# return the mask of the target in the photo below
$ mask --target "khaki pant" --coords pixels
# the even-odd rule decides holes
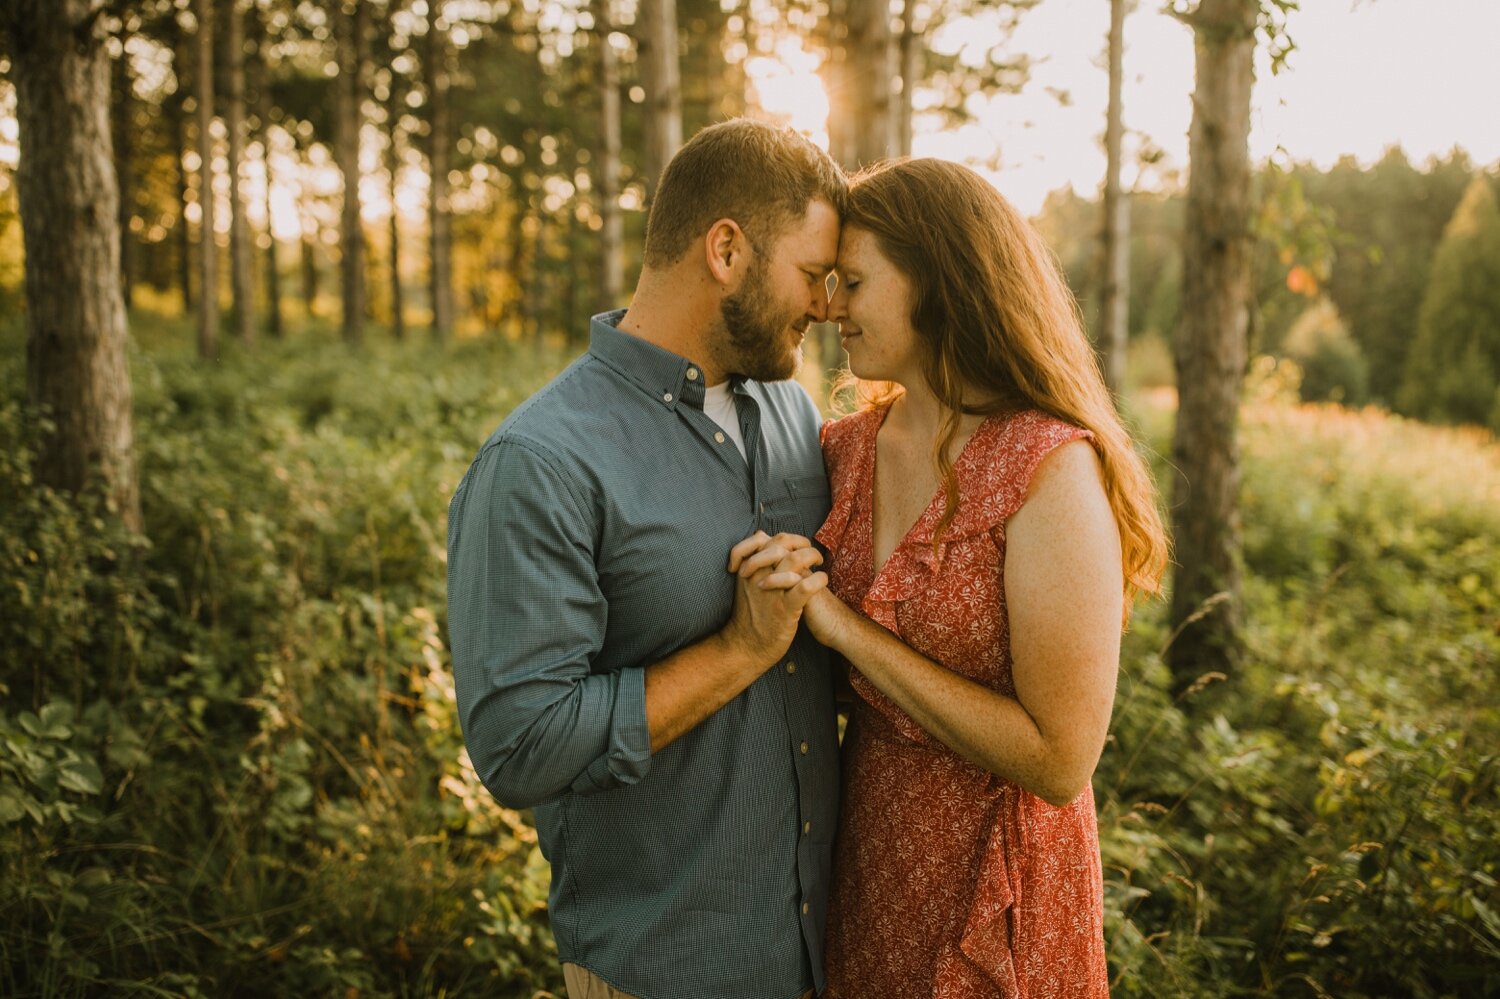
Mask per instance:
[[[562,964],[569,999],[634,999],[636,998],[612,986],[587,969],[571,963]],[[801,999],[814,999],[815,993],[811,989]]]

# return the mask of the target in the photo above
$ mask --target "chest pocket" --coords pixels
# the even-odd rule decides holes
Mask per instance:
[[[802,476],[795,476],[782,479],[782,489],[773,494],[770,512],[774,518],[776,530],[795,532],[810,538],[821,526],[830,508],[830,491],[827,477],[821,474]]]

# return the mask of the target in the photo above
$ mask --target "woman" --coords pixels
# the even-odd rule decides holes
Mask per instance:
[[[844,792],[827,937],[828,999],[1095,997],[1107,995],[1099,847],[1090,779],[1104,744],[1113,699],[1121,626],[1136,591],[1156,592],[1167,547],[1148,474],[1117,416],[1056,263],[1034,230],[991,186],[966,168],[932,159],[886,164],[854,180],[838,258],[840,285],[830,306],[866,405],[824,429],[834,507],[816,537],[828,550],[829,589],[809,602],[804,617],[816,637],[848,659],[856,698],[844,743]],[[737,568],[751,574],[802,541],[767,545]],[[807,558],[779,563],[771,585],[787,585]]]

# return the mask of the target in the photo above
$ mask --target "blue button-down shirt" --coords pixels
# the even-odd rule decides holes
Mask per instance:
[[[653,756],[645,717],[644,668],[723,628],[733,605],[734,579],[726,570],[729,548],[758,529],[813,535],[828,511],[828,489],[818,439],[819,411],[797,383],[731,382],[749,461],[703,410],[703,375],[692,362],[616,329],[619,312],[594,317],[590,350],[509,416],[483,446],[452,500],[449,527],[449,622],[459,710],[469,754],[480,777],[502,804],[534,808],[541,846],[552,867],[550,913],[560,955],[641,999],[791,999],[822,983],[822,944],[838,789],[835,709],[826,651],[801,629],[789,652],[732,701]]]

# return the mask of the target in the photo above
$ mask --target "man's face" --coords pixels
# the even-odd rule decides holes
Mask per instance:
[[[761,382],[791,378],[801,363],[801,344],[809,323],[825,320],[827,313],[826,278],[838,253],[839,223],[836,211],[824,201],[814,200],[801,218],[786,226],[770,245],[755,253],[749,270],[738,288],[721,302],[721,313],[727,341],[727,370]]]

